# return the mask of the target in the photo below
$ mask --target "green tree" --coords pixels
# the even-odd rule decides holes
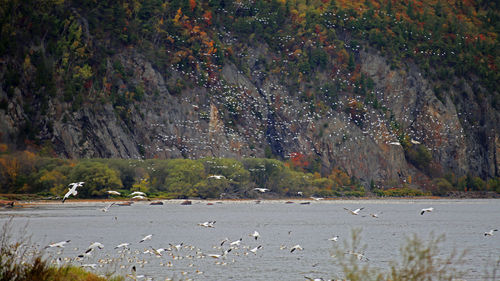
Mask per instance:
[[[110,168],[105,164],[99,162],[89,161],[80,161],[71,171],[68,178],[73,182],[77,182],[81,181],[86,183],[83,186],[77,189],[78,193],[78,197],[84,198],[97,197],[101,197],[105,195],[107,190],[121,188],[122,184],[118,172]]]
[[[175,196],[185,197],[192,193],[195,185],[207,177],[205,175],[205,170],[203,164],[199,162],[194,160],[184,159],[174,159],[168,161],[166,166],[164,172],[166,176],[164,184],[165,190]]]

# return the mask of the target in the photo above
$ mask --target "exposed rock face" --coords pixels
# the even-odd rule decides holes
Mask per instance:
[[[127,51],[109,58],[107,65],[110,80],[112,71],[111,60],[120,61],[124,68],[132,73],[128,79],[121,79],[119,93],[124,94],[129,85],[141,85],[144,89],[144,98],[125,107],[100,102],[100,92],[84,101],[81,109],[71,113],[69,104],[52,100],[45,117],[34,120],[32,125],[40,128],[39,138],[52,144],[57,154],[68,157],[171,158],[181,157],[196,158],[209,156],[222,157],[264,157],[266,150],[285,158],[292,153],[297,152],[321,159],[322,171],[328,171],[335,167],[340,167],[365,182],[401,183],[411,176],[423,176],[407,159],[393,127],[395,123],[416,143],[420,143],[431,151],[437,172],[451,171],[458,175],[469,173],[482,176],[498,176],[500,143],[498,133],[499,115],[486,104],[471,104],[472,88],[466,83],[462,86],[463,94],[451,93],[447,96],[460,97],[455,102],[447,97],[441,100],[437,98],[430,84],[413,64],[404,69],[391,70],[384,58],[373,52],[360,52],[361,71],[373,79],[377,98],[386,111],[357,104],[362,98],[355,95],[339,96],[336,107],[326,108],[319,114],[309,110],[315,104],[299,101],[298,94],[289,90],[282,82],[280,74],[262,75],[254,58],[247,58],[251,73],[245,74],[229,61],[221,71],[221,82],[205,86],[180,70],[170,69],[169,73],[160,73],[140,54]],[[15,143],[22,131],[22,125],[30,119],[23,109],[27,92],[17,88],[14,98],[9,99],[7,111],[0,109],[0,126],[2,141]],[[178,80],[186,81],[189,85],[177,93],[171,93],[168,86]],[[266,47],[254,51],[256,56],[270,56]],[[480,120],[480,124],[468,124],[469,120]],[[477,116],[460,116],[467,113]]]

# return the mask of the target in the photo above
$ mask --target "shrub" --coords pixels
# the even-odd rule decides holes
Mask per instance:
[[[447,256],[441,252],[440,247],[444,240],[444,236],[435,236],[432,234],[426,239],[422,240],[415,235],[407,238],[406,244],[403,245],[400,250],[400,261],[390,261],[390,267],[385,271],[378,268],[371,267],[369,263],[363,261],[368,259],[362,254],[366,251],[366,246],[361,244],[361,239],[360,237],[361,229],[353,229],[350,241],[345,241],[334,248],[332,256],[340,266],[345,279],[352,281],[364,280],[362,281],[377,280],[410,281],[445,280],[457,280],[464,274],[457,267],[465,262],[464,253],[459,255],[454,250]]]
[[[14,236],[13,229],[13,219],[11,218],[5,222],[1,229],[0,240],[0,281],[62,281],[66,280],[79,281],[104,281],[108,280],[119,281],[124,279],[120,276],[109,278],[100,277],[81,268],[74,266],[52,267],[47,260],[43,259],[43,252],[39,252],[37,248],[32,245],[30,238],[26,236],[26,226],[22,228]]]

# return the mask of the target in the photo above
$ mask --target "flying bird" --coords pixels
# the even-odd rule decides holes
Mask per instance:
[[[222,258],[226,256],[229,252],[231,252],[232,249],[230,247],[228,250],[224,251],[222,255],[216,254],[209,254],[208,256],[213,258],[217,258],[217,259],[222,257]]]
[[[242,240],[242,238],[241,238],[238,240],[234,241],[230,243],[230,246],[239,246]]]
[[[492,229],[489,231],[484,233],[484,236],[493,236],[495,231],[499,231],[496,229]]]
[[[208,222],[198,223],[199,226],[210,228],[214,228],[214,223],[215,225],[216,221],[206,221]]]
[[[335,236],[328,239],[330,241],[337,242],[339,237],[338,235]]]
[[[421,209],[421,210],[420,214],[422,215],[426,212],[432,212],[434,208],[432,207],[428,208],[425,208]]]
[[[53,248],[55,247],[64,248],[65,244],[69,243],[72,240],[65,240],[67,241],[63,241],[55,243],[50,244],[45,247],[46,248]]]
[[[263,247],[260,245],[254,248],[249,250],[251,252],[255,254],[256,254],[257,251]]]
[[[179,251],[183,245],[183,242],[177,245],[174,245],[169,243],[170,246],[177,251]]]
[[[118,245],[115,247],[115,249],[120,248],[126,248],[131,244],[129,243],[122,243]]]
[[[266,188],[255,188],[253,189],[262,193],[264,193],[271,190],[268,189]]]
[[[153,235],[151,234],[149,235],[148,235],[143,238],[138,242],[141,243],[147,240],[150,240],[151,239]]]
[[[207,178],[210,178],[221,179],[226,178],[222,175],[212,175]]]
[[[364,208],[365,207],[359,208],[355,210],[354,211],[344,207],[344,209],[348,211],[353,215],[358,215],[360,211],[364,209]]]
[[[107,191],[108,194],[113,195],[121,195],[121,193],[117,191],[111,190]]]
[[[100,210],[103,212],[107,212],[111,206],[115,205],[114,201],[113,203],[112,203],[105,207]]]
[[[93,249],[97,248],[102,249],[104,248],[104,245],[102,243],[98,242],[95,242],[91,244],[88,249]]]
[[[84,182],[76,182],[74,183],[70,183],[69,186],[71,186],[71,187],[67,193],[64,196],[62,200],[62,203],[64,203],[68,197],[72,195],[75,196],[77,195],[77,187],[79,187],[83,186]]]
[[[292,247],[290,252],[292,253],[297,250],[303,250],[303,248],[298,244]]]
[[[137,191],[133,192],[129,195],[131,196],[135,196],[137,195],[141,196],[145,196],[147,195],[143,192]]]
[[[255,238],[256,241],[260,236],[259,232],[255,231],[251,234],[248,235]]]
[[[78,258],[90,257],[92,254],[92,250],[93,252],[94,248],[90,248],[86,250],[84,254],[82,254],[78,255]]]

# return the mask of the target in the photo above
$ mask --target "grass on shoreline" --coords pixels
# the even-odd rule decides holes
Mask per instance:
[[[0,281],[94,281],[121,281],[125,279],[121,276],[103,277],[87,271],[77,266],[69,265],[58,267],[51,265],[49,261],[43,258],[43,252],[37,249],[26,235],[26,227],[22,228],[14,235],[13,230],[13,218],[5,222],[1,229],[0,240]]]

